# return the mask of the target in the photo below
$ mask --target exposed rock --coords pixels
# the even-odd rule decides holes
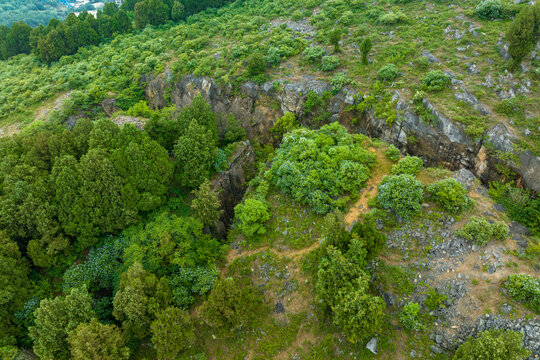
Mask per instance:
[[[315,31],[314,27],[310,24],[308,19],[303,19],[298,21],[286,20],[288,21],[283,21],[279,19],[275,19],[269,24],[273,27],[277,27],[283,25],[281,24],[286,24],[287,28],[299,33],[303,34],[306,38],[311,39],[315,35]]]
[[[478,68],[476,64],[467,64],[467,73],[471,75],[478,74],[479,72]]]
[[[144,130],[144,126],[146,121],[146,119],[140,117],[136,117],[124,115],[118,115],[111,120],[116,124],[121,127],[126,124],[134,124],[138,129],[143,130]]]
[[[499,52],[499,53],[504,60],[510,60],[511,58],[510,54],[508,52],[508,43],[507,45],[504,41],[503,43],[502,37],[498,39],[497,44],[497,48]]]
[[[101,105],[107,117],[111,117],[114,113],[120,110],[120,109],[116,104],[116,99],[109,98],[105,98],[104,100],[103,98]]]
[[[453,173],[453,178],[463,184],[466,189],[470,190],[476,178],[473,173],[472,173],[468,170],[464,168],[463,168]]]
[[[391,293],[385,292],[382,296],[388,308],[396,305],[397,301],[397,296]]]
[[[374,337],[366,344],[366,348],[372,352],[373,354],[377,354],[377,343],[378,339],[375,337]]]
[[[142,76],[140,82],[142,83],[146,83],[145,94],[149,101],[148,101],[151,108],[156,109],[161,109],[167,106],[168,104],[165,97],[167,84],[165,79],[161,76],[147,75],[149,76]]]
[[[284,305],[280,302],[277,302],[274,307],[274,313],[279,314],[284,313],[285,311]]]
[[[490,114],[490,112],[485,105],[484,105],[471,93],[464,87],[462,86],[454,95],[457,100],[462,101],[473,107],[476,110],[482,115],[485,116]]]
[[[437,58],[432,54],[428,51],[427,50],[423,50],[422,52],[422,56],[427,58],[429,62],[436,63],[440,63],[440,60]]]

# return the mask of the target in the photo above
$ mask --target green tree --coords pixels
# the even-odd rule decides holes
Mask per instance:
[[[512,58],[512,68],[517,69],[527,54],[529,54],[534,44],[534,39],[535,17],[531,7],[524,7],[512,22],[507,31],[506,38],[509,44],[508,51]]]
[[[39,51],[39,55],[41,60],[46,63],[50,63],[59,60],[60,58],[68,53],[68,49],[66,45],[65,40],[63,36],[60,32],[54,29],[48,33],[46,37],[41,39],[38,43]]]
[[[248,237],[252,237],[259,234],[264,234],[266,231],[265,223],[270,219],[270,214],[268,211],[268,206],[261,200],[252,198],[244,200],[246,202],[237,205],[234,210],[239,230]]]
[[[104,14],[109,16],[112,17],[117,13],[119,9],[117,4],[114,2],[106,2],[102,10]]]
[[[384,176],[378,190],[377,198],[376,199],[379,206],[385,209],[390,210],[397,216],[405,218],[408,218],[421,209],[421,203],[423,199],[423,185],[414,176],[406,174],[391,176]]]
[[[147,25],[159,25],[165,23],[170,17],[170,9],[163,1],[159,0],[145,0],[140,2],[135,5],[134,16],[134,21],[137,28],[143,28]]]
[[[174,147],[173,153],[175,157],[176,173],[178,179],[182,185],[193,188],[197,187],[209,177],[211,169],[217,154],[217,147],[214,141],[212,141],[213,137],[211,131],[200,125],[194,118],[189,125],[185,134],[180,137]]]
[[[184,310],[173,307],[169,307],[157,314],[156,319],[151,325],[152,343],[156,349],[158,359],[165,360],[175,360],[179,354],[189,348],[195,339],[195,333],[193,323],[188,313]]]
[[[215,330],[226,332],[230,332],[239,328],[249,326],[256,316],[260,315],[263,304],[262,296],[258,293],[252,285],[240,286],[234,279],[229,277],[218,281],[210,293],[208,300],[201,306],[201,316],[204,321]]]
[[[14,322],[13,314],[21,308],[27,296],[29,267],[25,258],[21,256],[17,243],[11,240],[2,232],[0,232],[0,346],[11,345],[15,345],[15,336],[18,335],[18,330]]]
[[[186,17],[185,7],[183,5],[180,1],[174,1],[171,11],[171,18],[173,21],[177,21],[184,20]]]
[[[165,278],[158,279],[155,275],[147,272],[140,263],[135,262],[121,277],[119,290],[114,297],[113,304],[114,307],[113,314],[116,319],[122,323],[122,329],[130,336],[140,341],[150,333],[150,326],[159,311],[166,308],[171,303],[171,294],[167,282]]]
[[[32,28],[28,25],[21,21],[13,24],[10,32],[7,36],[6,41],[7,54],[9,56],[7,57],[23,53],[29,54],[31,50],[30,43],[30,35]]]
[[[263,55],[259,52],[255,52],[249,57],[247,67],[249,75],[254,76],[256,76],[262,74],[266,71],[266,62]]]
[[[135,5],[144,0],[124,0],[121,6],[121,9],[127,12],[133,12],[135,8]]]
[[[368,37],[367,36],[360,44],[359,49],[360,47],[361,56],[361,60],[362,64],[367,65],[368,63],[368,57],[370,52],[372,48],[372,40]]]
[[[192,202],[191,206],[193,210],[195,218],[205,225],[211,225],[220,218],[221,211],[219,210],[221,205],[216,192],[212,190],[210,182],[206,179],[200,186],[198,190],[193,191],[195,198]]]
[[[367,213],[360,221],[356,222],[350,232],[362,240],[361,241],[367,252],[366,255],[366,260],[369,261],[376,259],[383,249],[386,243],[386,235],[378,230],[375,218],[372,213]]]
[[[130,32],[132,28],[132,24],[127,14],[124,10],[119,10],[119,11],[115,13],[113,17],[112,22],[113,33],[116,33],[121,34]]]
[[[340,52],[340,48],[339,43],[341,40],[342,34],[342,30],[339,28],[335,28],[337,29],[332,30],[329,35],[329,40],[330,44],[334,46],[334,52]]]
[[[77,360],[128,360],[130,353],[129,349],[126,345],[122,334],[119,328],[114,325],[106,325],[101,323],[95,318],[88,323],[79,324],[68,337],[72,359]]]
[[[92,310],[92,299],[85,288],[73,288],[69,295],[48,299],[42,300],[39,306],[35,311],[35,326],[29,327],[29,334],[34,342],[33,348],[35,353],[43,360],[53,360],[70,359],[69,351],[68,336],[80,324],[85,323],[95,316]]]
[[[112,18],[108,15],[101,12],[98,12],[97,17],[97,24],[98,32],[102,40],[103,39],[108,39],[112,37],[113,29],[113,27]]]
[[[452,360],[520,360],[528,357],[531,353],[522,346],[523,334],[519,332],[500,330],[490,330],[482,332],[477,338],[469,338],[459,347]]]

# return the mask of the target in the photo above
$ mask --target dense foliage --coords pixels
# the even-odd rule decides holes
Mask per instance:
[[[409,330],[420,330],[422,326],[418,319],[418,315],[420,308],[418,303],[410,302],[406,304],[398,315],[399,323],[404,327]]]
[[[3,25],[11,26],[15,22],[21,21],[32,27],[35,27],[41,24],[47,24],[51,18],[62,18],[67,14],[68,10],[67,6],[61,5],[57,0],[2,0],[0,3],[0,26]]]
[[[295,201],[308,204],[313,212],[319,214],[325,214],[336,207],[336,199],[346,192],[357,191],[370,176],[370,169],[375,159],[374,155],[363,147],[364,136],[347,134],[346,129],[337,123],[332,124],[323,126],[320,130],[297,129],[292,131],[284,136],[283,142],[276,154],[271,169],[275,184],[281,189],[292,196]]]
[[[422,169],[423,165],[423,161],[421,158],[414,156],[407,156],[402,159],[397,164],[392,167],[391,172],[394,175],[399,175],[404,174],[415,175],[419,173]]]
[[[458,348],[452,360],[481,360],[485,359],[496,360],[521,360],[529,356],[531,353],[522,347],[523,334],[519,332],[500,330],[489,330],[481,332],[477,338],[470,338]]]
[[[507,290],[510,297],[515,300],[521,302],[526,306],[530,308],[537,313],[540,313],[540,279],[526,274],[513,274],[515,275],[510,275],[504,285]]]
[[[379,187],[376,199],[378,206],[390,211],[397,216],[404,218],[408,218],[419,211],[421,208],[421,203],[423,199],[423,185],[411,175],[405,174],[394,176],[385,176],[382,180]]]
[[[509,230],[507,225],[501,222],[490,223],[485,217],[472,216],[469,220],[463,227],[463,228],[457,231],[456,234],[478,245],[484,245],[493,239],[504,240],[508,236]]]
[[[443,207],[447,211],[453,213],[459,213],[469,206],[470,201],[467,195],[467,191],[461,183],[452,178],[445,178],[427,186],[427,189],[434,201]]]

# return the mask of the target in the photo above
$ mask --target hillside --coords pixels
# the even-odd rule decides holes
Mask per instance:
[[[43,45],[0,62],[0,305],[0,359],[457,359],[537,359],[540,355],[540,171],[540,5],[492,0],[452,2],[434,1],[255,0],[180,2],[192,15],[175,23],[172,1],[144,0],[145,9],[167,9],[162,25],[142,27],[136,1],[97,20],[86,14],[40,33],[48,41],[79,26],[126,16],[122,32],[97,29],[93,46],[72,46],[71,55],[43,58]]]

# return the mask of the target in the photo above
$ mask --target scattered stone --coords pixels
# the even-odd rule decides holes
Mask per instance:
[[[422,52],[422,56],[427,58],[429,62],[436,63],[440,63],[440,60],[437,58],[432,54],[428,51],[427,50],[423,50]]]
[[[495,203],[493,206],[494,210],[501,212],[505,212],[505,207],[501,204]]]
[[[385,302],[388,308],[396,305],[397,301],[397,296],[391,293],[385,292],[382,297]]]
[[[284,305],[280,302],[277,302],[274,307],[274,313],[279,314],[284,313],[285,311]]]
[[[431,345],[430,348],[431,351],[436,354],[440,354],[444,351],[438,347],[434,345]]]
[[[501,310],[504,314],[509,314],[513,309],[513,307],[512,306],[505,303],[505,304],[502,305]]]
[[[467,64],[467,73],[471,75],[478,74],[479,72],[479,70],[476,64]]]
[[[453,177],[454,179],[463,184],[464,187],[468,190],[470,190],[476,178],[473,173],[468,170],[468,169],[463,168],[453,173]]]
[[[366,348],[369,350],[374,354],[377,354],[377,343],[378,339],[375,337],[374,337],[367,343]]]

